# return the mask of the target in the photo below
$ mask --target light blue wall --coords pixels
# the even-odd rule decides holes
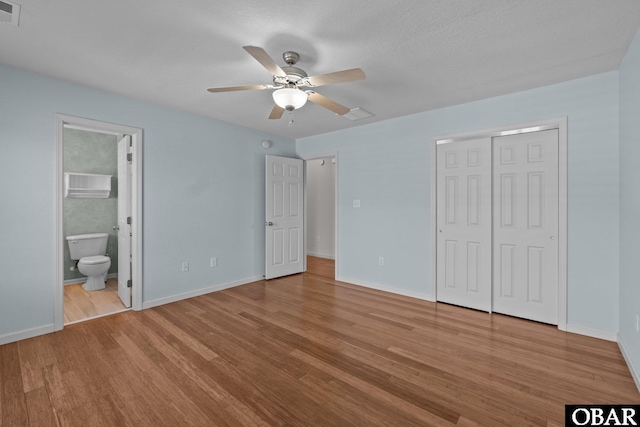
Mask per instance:
[[[58,113],[142,128],[144,132],[143,200],[144,218],[143,300],[149,301],[264,274],[264,150],[259,143],[266,138],[273,142],[269,155],[295,155],[295,141],[86,87],[0,65],[0,198],[2,205],[0,212],[0,272],[0,336],[53,324],[54,318],[55,252],[55,127],[54,114]],[[180,273],[181,261],[190,261],[190,272]],[[209,268],[210,256],[218,257],[218,268]]]
[[[295,145],[300,156],[339,151],[339,276],[389,287],[399,288],[409,293],[432,294],[431,274],[430,187],[431,146],[433,138],[437,136],[563,116],[568,116],[568,323],[611,333],[618,331],[618,231],[619,191],[618,168],[618,72],[611,72],[587,78],[385,121],[298,140]],[[361,208],[352,208],[353,199],[361,199]],[[385,267],[378,266],[378,256],[385,256]]]
[[[639,165],[640,159],[640,32],[635,38],[619,70],[620,78],[620,197],[620,303],[619,333],[623,345],[637,374],[640,374],[640,336],[635,330],[635,317],[640,311],[640,169]]]
[[[614,333],[618,331],[620,270],[626,283],[622,292],[636,292],[630,285],[639,271],[619,265],[619,161],[624,170],[625,161],[618,158],[618,72],[612,72],[555,85],[302,139],[294,141],[0,65],[0,126],[1,132],[0,153],[0,223],[4,224],[0,248],[0,269],[3,273],[0,289],[0,336],[53,323],[55,213],[54,208],[55,141],[54,113],[60,113],[144,128],[144,302],[263,274],[264,151],[259,144],[264,138],[274,141],[269,155],[311,155],[339,150],[340,204],[340,276],[426,294],[431,294],[430,211],[430,145],[434,136],[568,115],[569,141],[569,254],[569,323]],[[637,88],[637,52],[637,41],[624,64],[625,85]],[[623,188],[622,221],[636,219],[636,200],[627,196],[637,190]],[[628,239],[621,247],[629,259],[638,251]],[[639,113],[636,99],[623,109],[627,116]],[[638,135],[634,124],[621,125],[622,133]],[[191,272],[180,273],[181,261],[190,261]],[[209,257],[218,257],[218,268],[209,268]],[[352,208],[352,199],[361,199],[361,209]],[[385,267],[377,266],[378,256],[385,256]],[[630,165],[622,173],[638,173]],[[636,149],[627,141],[624,150]]]

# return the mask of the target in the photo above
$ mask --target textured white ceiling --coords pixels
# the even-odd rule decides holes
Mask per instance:
[[[13,0],[22,6],[19,27],[0,22],[0,62],[13,66],[288,137],[298,138],[554,83],[617,69],[640,25],[640,1],[636,0],[338,0],[279,2],[260,0]],[[282,66],[282,52],[296,50],[302,57],[297,65],[313,75],[357,67],[364,69],[367,80],[321,87],[316,91],[348,107],[362,107],[376,116],[353,123],[312,103],[295,112],[295,126],[287,127],[286,113],[282,120],[267,120],[273,104],[270,90],[210,94],[207,87],[271,84],[270,74],[241,48],[245,45],[261,46]]]

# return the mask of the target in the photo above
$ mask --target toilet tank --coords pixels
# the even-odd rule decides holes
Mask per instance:
[[[108,234],[106,233],[95,233],[91,234],[86,234],[67,236],[66,238],[70,252],[70,256],[72,260],[78,260],[84,257],[100,255],[105,255],[107,250]]]

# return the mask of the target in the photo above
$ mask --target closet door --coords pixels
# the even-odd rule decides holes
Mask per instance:
[[[543,131],[493,138],[493,311],[552,324],[558,323],[558,173],[558,130]]]
[[[491,312],[491,176],[491,138],[482,138],[468,141],[439,144],[436,149],[437,161],[437,199],[436,274],[437,300],[449,303]]]

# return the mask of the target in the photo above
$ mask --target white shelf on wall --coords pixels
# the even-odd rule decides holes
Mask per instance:
[[[80,173],[64,173],[65,189],[65,198],[108,198],[111,190],[111,175],[107,175]]]

